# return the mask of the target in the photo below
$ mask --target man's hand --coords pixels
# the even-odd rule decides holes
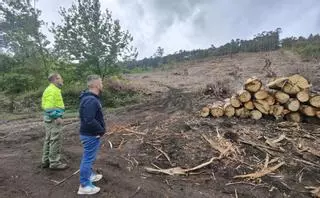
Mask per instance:
[[[58,125],[62,125],[63,123],[63,119],[61,118],[57,118],[56,120],[55,118],[55,123]]]

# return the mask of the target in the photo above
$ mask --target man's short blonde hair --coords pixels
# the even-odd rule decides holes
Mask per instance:
[[[87,84],[88,88],[92,86],[94,82],[94,81],[99,80],[101,80],[101,77],[98,75],[89,75],[87,78]]]
[[[51,73],[48,77],[48,81],[51,82],[53,82],[59,75],[60,77],[60,74],[55,72],[56,73]]]

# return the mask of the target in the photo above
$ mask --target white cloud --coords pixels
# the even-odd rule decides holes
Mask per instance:
[[[311,33],[320,33],[320,1],[316,0],[306,0],[303,2],[299,0],[273,0],[265,1],[245,0],[241,1],[235,0],[152,0],[145,1],[141,0],[100,0],[103,9],[107,8],[112,12],[113,18],[119,19],[123,29],[127,29],[133,35],[134,39],[133,43],[138,49],[140,58],[153,55],[158,45],[165,49],[165,53],[172,53],[181,49],[187,49],[206,48],[213,44],[217,46],[236,38],[245,39],[249,38],[258,32],[273,30],[280,26],[283,30],[282,37],[292,35],[296,36],[300,35],[307,36]],[[57,23],[61,20],[58,13],[59,6],[70,7],[72,0],[39,0],[37,5],[43,12],[42,18],[48,22],[53,21]],[[52,35],[48,39],[53,40]]]

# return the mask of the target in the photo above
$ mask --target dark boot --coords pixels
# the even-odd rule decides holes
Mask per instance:
[[[65,164],[61,163],[61,164],[53,166],[50,166],[50,169],[53,170],[64,170],[68,168],[69,168],[67,164]]]

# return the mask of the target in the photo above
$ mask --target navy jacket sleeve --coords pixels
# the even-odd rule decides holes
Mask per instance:
[[[104,128],[96,119],[96,114],[99,109],[99,105],[97,101],[93,100],[88,100],[83,110],[83,120],[87,127],[91,129],[91,131],[95,131],[97,133],[104,133]]]

